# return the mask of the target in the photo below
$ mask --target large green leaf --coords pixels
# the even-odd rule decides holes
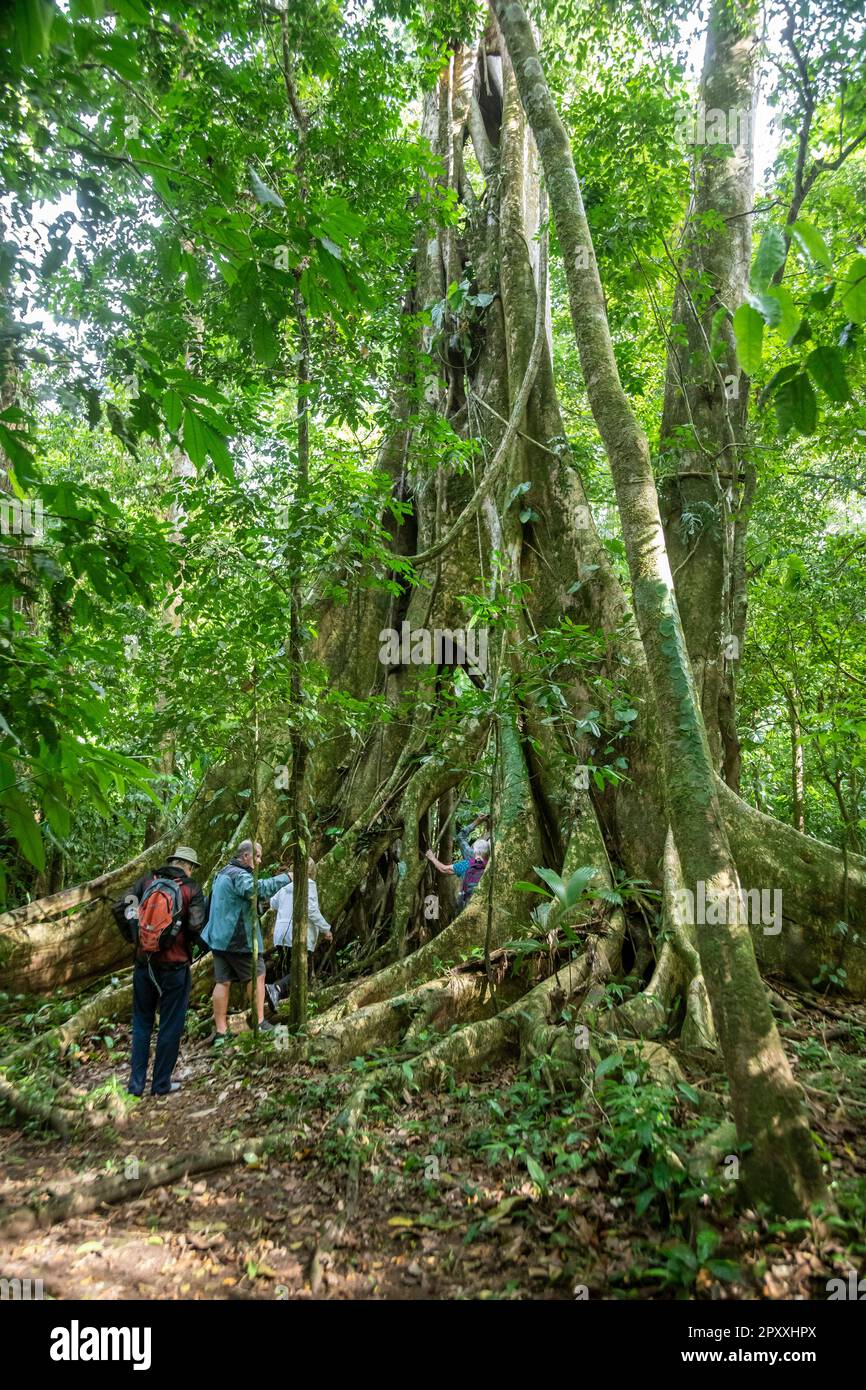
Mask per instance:
[[[841,306],[846,316],[857,323],[866,323],[866,256],[857,256],[851,269],[846,276],[844,288],[841,299]]]
[[[52,24],[56,13],[54,5],[47,0],[16,0],[14,7],[14,29],[17,48],[23,62],[30,65],[48,51]]]
[[[534,870],[538,875],[551,889],[555,895],[564,906],[566,903],[566,890],[565,885],[560,875],[553,870],[543,867],[534,866]]]
[[[785,382],[797,375],[800,370],[800,363],[790,363],[779,369],[771,378],[761,393],[760,402],[764,402]]]
[[[850,399],[850,392],[846,378],[843,354],[839,348],[831,346],[822,346],[814,349],[806,358],[806,366],[812,378],[831,400],[836,403],[844,403]]]
[[[791,293],[782,286],[766,288],[763,297],[765,301],[776,301],[779,307],[779,313],[773,324],[776,330],[785,341],[789,340],[798,329],[801,319],[801,315],[795,304]]]
[[[817,420],[817,407],[814,391],[808,376],[805,372],[801,372],[780,385],[775,394],[775,404],[780,431],[785,434],[793,428],[805,435],[811,435],[814,431]]]
[[[758,290],[768,287],[776,270],[783,265],[786,257],[786,244],[782,231],[776,227],[769,227],[763,234],[754,262],[752,273],[752,283]]]
[[[163,408],[163,414],[166,426],[171,433],[176,433],[180,425],[183,414],[183,402],[179,394],[173,390],[169,390],[164,394],[162,402]]]
[[[233,465],[226,441],[220,433],[207,423],[203,421],[202,428],[204,435],[205,447],[212,460],[217,472],[228,479],[232,479],[234,475]]]
[[[183,432],[183,443],[186,453],[197,469],[201,469],[205,464],[207,453],[205,430],[204,422],[191,409],[187,408],[184,413]]]
[[[584,895],[588,885],[596,875],[597,871],[594,866],[583,866],[575,871],[568,881],[565,894],[566,905],[570,907],[579,902]]]
[[[23,855],[37,870],[42,871],[45,866],[45,850],[39,825],[27,800],[20,790],[13,786],[7,786],[0,793],[0,811]]]
[[[775,327],[781,323],[782,313],[782,308],[777,298],[771,295],[758,292],[750,291],[747,296],[748,304],[758,312],[769,327]]]
[[[733,324],[739,361],[744,372],[751,376],[757,372],[761,366],[764,329],[764,319],[751,304],[743,304],[736,311],[733,318]]]
[[[829,251],[822,235],[811,223],[800,218],[791,228],[791,232],[793,239],[811,262],[828,271],[832,269],[832,262]]]
[[[269,367],[273,366],[279,357],[280,347],[280,342],[271,325],[264,314],[260,313],[256,319],[253,328],[253,344],[257,360]]]

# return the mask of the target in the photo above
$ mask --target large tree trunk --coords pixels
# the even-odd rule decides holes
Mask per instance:
[[[790,1070],[759,975],[747,920],[740,905],[738,876],[719,805],[712,760],[675,597],[647,441],[623,391],[615,362],[596,262],[568,138],[551,97],[523,7],[512,0],[498,0],[494,7],[509,49],[520,93],[544,166],[564,264],[574,330],[591,408],[610,462],[629,566],[635,608],[663,739],[663,765],[667,808],[685,882],[696,894],[698,884],[730,905],[727,924],[698,924],[700,956],[729,1077],[737,1132],[752,1147],[748,1162],[751,1189],[780,1211],[801,1212],[825,1193],[822,1174],[808,1128],[802,1096]]]
[[[627,919],[585,901],[565,919],[585,940],[569,964],[536,983],[513,977],[505,944],[531,929],[527,896],[514,887],[540,864],[566,875],[585,864],[596,867],[598,885],[610,885],[613,865],[662,886],[678,949],[642,966],[652,997],[672,1006],[677,993],[688,996],[683,1042],[713,1046],[707,989],[732,1073],[740,1133],[757,1140],[756,1191],[766,1195],[765,1160],[771,1140],[781,1180],[768,1194],[783,1211],[818,1189],[793,1087],[773,1028],[745,923],[694,944],[674,908],[676,883],[736,884],[735,861],[745,884],[779,884],[785,891],[784,930],[776,937],[754,928],[754,944],[767,967],[802,981],[817,973],[844,897],[866,914],[866,862],[849,856],[847,879],[839,852],[762,816],[715,779],[681,636],[646,449],[613,370],[603,311],[597,296],[577,305],[582,334],[587,312],[600,349],[585,360],[588,388],[615,465],[641,629],[591,522],[581,481],[566,447],[548,347],[545,261],[536,148],[498,27],[491,21],[480,50],[460,46],[424,105],[422,123],[444,183],[467,207],[462,231],[433,229],[418,247],[413,311],[443,300],[449,285],[472,272],[473,288],[495,297],[472,321],[469,353],[431,340],[420,392],[462,438],[482,441],[471,472],[430,466],[408,422],[418,411],[411,383],[401,383],[394,400],[395,428],[379,459],[401,500],[411,496],[414,514],[392,528],[395,554],[415,556],[420,578],[394,594],[347,584],[347,603],[321,607],[311,657],[350,696],[383,695],[392,714],[359,745],[347,736],[310,750],[308,807],[323,910],[343,946],[356,934],[383,969],[363,977],[310,1028],[312,1049],[332,1061],[430,1029],[458,1031],[436,1042],[423,1065],[432,1079],[446,1063],[467,1072],[504,1052],[552,1054],[574,1083],[574,1048],[560,1020],[563,999],[597,1019],[604,976],[621,969]],[[427,868],[421,854],[429,818],[475,770],[492,731],[491,716],[454,720],[449,667],[381,664],[382,628],[465,628],[468,615],[457,597],[478,588],[478,574],[489,597],[520,592],[507,633],[491,631],[489,670],[472,677],[497,697],[496,860],[468,909],[436,928],[423,914]],[[117,894],[158,851],[93,884],[7,915],[0,938],[21,989],[81,981],[125,954],[97,900]],[[628,691],[640,714],[626,742],[629,778],[604,792],[575,786],[575,768],[593,762],[595,739],[576,729],[605,679]],[[240,754],[212,772],[178,835],[199,847],[207,870],[241,834],[249,777]],[[563,139],[543,149],[562,247],[581,206],[567,149]],[[534,664],[538,636],[565,624],[607,634],[594,658]],[[277,848],[273,766],[260,769],[260,835],[268,858]],[[846,943],[850,987],[866,994],[866,960]],[[466,957],[486,944],[496,966],[479,981]],[[470,139],[486,183],[472,192],[463,156]],[[288,743],[278,719],[262,742],[287,762]],[[534,514],[523,523],[511,497],[524,484]],[[641,1035],[642,1004],[612,1022]],[[128,988],[98,1008],[128,1008]],[[530,50],[528,78],[537,87],[541,69]],[[91,934],[86,914],[62,915],[91,903]],[[793,1182],[778,1158],[787,1147]]]

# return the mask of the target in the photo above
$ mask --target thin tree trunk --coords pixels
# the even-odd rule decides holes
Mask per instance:
[[[804,758],[802,736],[799,714],[794,700],[788,696],[788,709],[791,740],[792,798],[792,825],[800,832],[805,832],[804,787]]]
[[[664,783],[670,819],[686,885],[729,904],[734,920],[718,925],[698,924],[699,952],[728,1073],[736,1125],[742,1142],[752,1145],[746,1164],[750,1191],[779,1213],[802,1214],[813,1200],[826,1196],[823,1176],[809,1132],[802,1097],[784,1053],[758,969],[716,791],[714,769],[683,634],[666,547],[647,440],[624,393],[617,370],[598,270],[568,138],[548,88],[525,10],[516,0],[494,0],[493,6],[507,43],[520,94],[543,164],[565,270],[572,320],[590,405],[610,462],[624,537],[636,614],[662,734]]]
[[[302,725],[302,697],[301,664],[303,656],[302,625],[302,578],[300,565],[296,564],[293,570],[291,588],[289,657],[291,665],[290,691],[295,723],[292,746],[291,804],[290,813],[293,844],[292,873],[293,885],[292,944],[290,978],[290,1022],[296,1028],[304,1027],[307,1015],[307,913],[309,837],[304,806],[307,752]],[[297,380],[298,478],[296,493],[301,514],[305,506],[309,471],[309,343],[306,307],[298,287],[294,294],[299,347]]]
[[[733,312],[745,299],[749,284],[752,238],[754,108],[757,100],[755,10],[734,0],[712,0],[698,100],[703,111],[724,114],[729,143],[696,143],[693,158],[693,198],[685,231],[683,257],[671,255],[677,276],[661,432],[662,448],[675,462],[676,472],[659,485],[660,507],[677,599],[714,765],[736,791],[739,785],[740,754],[734,715],[736,680],[745,628],[744,548],[752,488],[741,452],[747,416],[749,381],[739,372],[732,323]]]

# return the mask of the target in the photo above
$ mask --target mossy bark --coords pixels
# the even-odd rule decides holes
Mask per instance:
[[[568,138],[547,86],[528,19],[517,0],[496,0],[494,8],[506,40],[521,96],[544,166],[567,282],[572,321],[591,408],[610,463],[626,549],[636,615],[662,734],[664,780],[668,812],[686,884],[704,883],[707,893],[731,902],[740,888],[716,793],[714,769],[678,611],[647,441],[623,390],[616,365],[596,260]],[[735,1117],[742,1140],[750,1144],[749,1172],[752,1191],[779,1211],[801,1214],[812,1201],[825,1196],[823,1177],[808,1127],[802,1097],[785,1056],[758,971],[748,925],[739,909],[732,920],[718,926],[698,925],[698,946],[730,1082]]]

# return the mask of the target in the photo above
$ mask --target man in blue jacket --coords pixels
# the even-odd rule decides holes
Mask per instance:
[[[262,857],[262,846],[246,839],[240,844],[234,857],[215,877],[212,888],[209,918],[201,937],[213,952],[215,985],[213,990],[214,1044],[221,1045],[227,1037],[227,1015],[231,982],[250,983],[252,976],[252,932],[255,925],[258,942],[258,953],[255,1007],[258,1013],[259,1027],[268,1030],[273,1026],[264,1022],[264,982],[265,974],[264,945],[253,902],[253,863],[260,865]],[[276,875],[257,879],[258,897],[267,900],[290,882],[289,874],[281,869]]]

